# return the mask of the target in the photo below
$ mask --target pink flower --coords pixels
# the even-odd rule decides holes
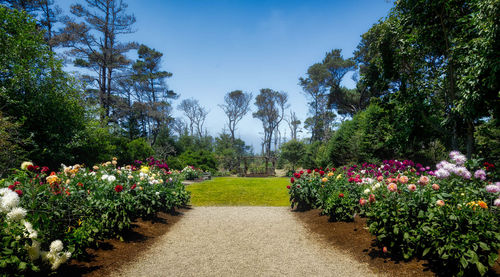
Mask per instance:
[[[384,254],[388,252],[388,250],[386,246],[384,246],[382,251],[383,251]]]
[[[407,187],[409,191],[415,191],[416,189],[416,185],[414,184],[409,184]]]
[[[441,207],[445,205],[445,202],[442,200],[437,200],[436,203],[436,205]]]
[[[500,186],[494,185],[487,185],[485,188],[487,192],[491,193],[495,193],[500,192]]]
[[[495,200],[494,201],[494,205],[498,207],[500,207],[500,198],[499,198]]]
[[[435,183],[435,184],[432,185],[432,189],[436,191],[440,189],[440,186],[439,185]]]
[[[429,178],[426,176],[421,176],[418,182],[420,183],[418,184],[424,185],[424,186],[428,184],[429,182]]]
[[[388,190],[392,192],[396,192],[397,190],[397,185],[394,183],[389,183],[387,187]]]
[[[408,177],[406,176],[401,176],[399,179],[399,180],[402,184],[406,184],[408,181]]]

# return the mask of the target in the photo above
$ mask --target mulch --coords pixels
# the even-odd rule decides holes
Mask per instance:
[[[383,253],[379,247],[375,245],[375,237],[369,233],[365,218],[356,217],[354,222],[330,222],[328,216],[321,216],[319,210],[311,210],[307,211],[293,211],[295,216],[312,232],[319,235],[319,237],[327,243],[350,254],[353,258],[363,263],[367,263],[376,272],[393,276],[413,276],[417,277],[426,276],[434,276],[438,275],[446,276],[446,272],[438,272],[439,268],[425,260],[414,259],[409,261],[397,260]],[[500,265],[498,259],[496,266],[488,272],[487,276],[500,276]]]

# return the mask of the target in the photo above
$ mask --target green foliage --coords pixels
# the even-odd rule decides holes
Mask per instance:
[[[4,176],[10,168],[14,168],[18,166],[24,160],[25,153],[21,147],[21,145],[28,143],[28,140],[20,137],[19,134],[20,124],[11,122],[9,118],[3,117],[0,112],[0,176]]]
[[[10,117],[13,121],[22,123],[19,131],[22,138],[32,138],[32,144],[22,146],[33,160],[51,166],[55,166],[62,162],[68,162],[67,146],[78,132],[84,128],[84,110],[78,88],[73,81],[62,71],[60,63],[54,59],[53,54],[45,43],[42,34],[37,30],[36,22],[25,13],[0,6],[0,66],[1,70],[0,87],[0,104],[3,108],[4,116]]]
[[[178,157],[180,162],[185,166],[193,166],[201,169],[204,171],[209,171],[213,172],[217,171],[217,162],[214,153],[204,150],[195,151],[189,150],[184,152]]]
[[[291,140],[291,141],[284,143],[281,147],[281,157],[286,160],[290,163],[292,164],[292,170],[295,170],[295,166],[300,162],[305,154],[306,150],[305,144],[302,142],[295,140]]]
[[[125,160],[125,162],[130,163],[135,160],[144,160],[154,154],[153,150],[147,141],[143,138],[139,138],[129,142],[126,146],[127,148],[127,152],[128,160]]]

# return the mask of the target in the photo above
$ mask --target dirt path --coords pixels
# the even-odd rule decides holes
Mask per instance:
[[[157,240],[156,244],[116,272],[114,276],[275,276],[372,276],[376,274],[368,269],[368,265],[357,262],[344,252],[325,245],[315,235],[308,232],[286,207],[196,207],[191,210],[164,235]]]

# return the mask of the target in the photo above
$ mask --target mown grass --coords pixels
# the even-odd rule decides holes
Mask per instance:
[[[218,177],[218,178],[200,183],[197,183],[187,186],[186,189],[191,192],[191,204],[195,206],[289,206],[289,196],[286,187],[289,182],[289,178],[249,178],[227,177]]]

